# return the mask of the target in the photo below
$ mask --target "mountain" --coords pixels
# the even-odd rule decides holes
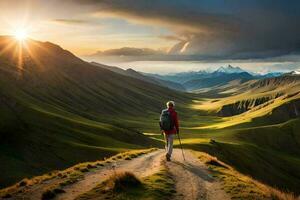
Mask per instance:
[[[0,37],[0,138],[1,180],[0,187],[4,187],[22,179],[44,174],[39,186],[43,186],[52,181],[70,181],[72,177],[69,173],[65,179],[52,170],[64,169],[75,164],[80,168],[71,168],[78,175],[75,181],[82,181],[83,170],[90,174],[95,170],[91,164],[77,164],[86,161],[98,161],[115,154],[133,149],[147,148],[151,146],[163,148],[163,143],[157,122],[159,113],[167,100],[175,100],[177,104],[176,109],[180,116],[183,147],[197,151],[202,155],[205,152],[218,158],[208,160],[212,170],[224,171],[213,175],[221,176],[220,180],[230,194],[255,195],[260,187],[254,184],[257,180],[269,185],[299,194],[300,175],[299,140],[300,87],[298,75],[286,75],[263,79],[252,79],[251,75],[244,72],[227,74],[222,72],[199,73],[201,85],[210,84],[215,91],[226,92],[230,95],[217,98],[205,95],[209,93],[192,94],[176,91],[133,77],[141,73],[132,70],[106,69],[110,66],[96,66],[78,58],[70,52],[52,43],[29,40],[23,44],[16,41],[9,37]],[[26,179],[14,185],[20,197],[34,183]],[[237,172],[254,179],[247,186],[245,179],[237,176]],[[148,164],[155,164],[153,157],[145,155]],[[49,181],[51,175],[58,175]],[[259,199],[254,197],[238,199]],[[181,148],[176,142],[174,147]],[[227,175],[222,172],[231,170]],[[145,162],[134,166],[137,168]],[[96,169],[107,169],[100,166]],[[115,162],[113,158],[108,162]],[[161,178],[157,184],[162,183]],[[218,84],[212,80],[218,80]]]
[[[62,169],[80,162],[99,159],[128,149],[143,148],[155,145],[160,143],[145,136],[138,131],[139,127],[146,127],[144,119],[156,119],[157,115],[164,106],[164,102],[173,99],[178,102],[179,108],[191,101],[190,97],[183,93],[165,89],[164,87],[134,78],[122,75],[86,62],[78,58],[68,51],[50,42],[41,42],[33,40],[28,40],[24,43],[19,43],[10,37],[0,36],[0,144],[1,148],[0,155],[1,162],[6,164],[0,165],[1,177],[0,187],[6,186],[24,178],[58,169]],[[148,121],[148,126],[158,127],[156,120]]]
[[[239,84],[240,84],[253,79],[255,78],[247,72],[237,73],[229,73],[219,72],[215,72],[213,73],[212,73],[208,76],[202,77],[204,78],[195,79],[188,81],[183,84],[185,88],[186,88],[190,91],[194,91],[207,88],[211,90],[212,89],[216,87],[221,87],[227,85],[234,82],[235,81],[234,85]]]
[[[240,85],[250,80],[256,80],[275,77],[281,76],[284,73],[278,72],[271,72],[263,75],[255,73],[245,71],[239,67],[234,67],[230,65],[224,67],[222,66],[214,71],[210,72],[205,71],[189,72],[184,72],[180,73],[163,75],[153,74],[144,74],[150,77],[154,77],[161,80],[166,80],[179,83],[189,92],[200,93],[204,95],[211,96],[227,96],[232,94],[236,92],[236,88],[239,88]],[[225,93],[224,91],[229,91]]]
[[[222,66],[215,71],[216,72],[229,74],[236,73],[243,73],[247,71],[243,70],[239,67],[234,67],[230,65],[226,66],[228,67],[224,67]]]
[[[203,77],[208,74],[206,71],[198,71],[196,72],[192,71],[190,72],[185,72],[172,74],[162,75],[158,74],[144,73],[144,75],[156,78],[162,80],[170,81],[182,84],[188,81],[199,78],[199,77]]]
[[[270,113],[268,116],[263,118],[262,123],[281,123],[300,116],[300,91],[300,76],[292,74],[284,74],[284,75],[277,77],[249,81],[235,87],[236,95],[232,95],[222,99],[219,101],[211,105],[210,108],[216,112],[221,116],[225,117],[232,116],[237,116],[245,112],[246,119],[250,116],[254,118]],[[256,112],[258,116],[254,114]]]
[[[123,75],[138,79],[144,81],[154,84],[155,84],[172,89],[180,91],[185,91],[185,88],[179,83],[161,79],[151,76],[147,76],[130,68],[125,70],[122,69],[117,67],[103,65],[95,62],[92,62],[92,64],[109,70]]]
[[[244,70],[238,67],[234,67],[230,65],[225,67],[221,67],[216,70],[212,72],[203,71],[191,72],[187,72],[172,74],[165,75],[149,74],[144,74],[147,76],[154,77],[161,80],[166,80],[179,83],[188,91],[197,93],[202,92],[207,92],[208,90],[212,90],[212,93],[219,93],[213,89],[223,86],[222,90],[232,88],[244,82],[257,78]]]
[[[280,76],[284,74],[283,72],[268,72],[268,73],[261,75],[263,74],[255,74],[256,77],[260,79],[267,78],[277,77]]]

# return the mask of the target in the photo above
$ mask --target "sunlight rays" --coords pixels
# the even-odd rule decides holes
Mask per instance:
[[[21,42],[27,39],[28,35],[27,30],[25,29],[17,29],[14,34],[14,36],[17,40]]]

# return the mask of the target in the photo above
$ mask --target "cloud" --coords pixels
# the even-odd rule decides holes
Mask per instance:
[[[165,54],[165,52],[159,50],[155,50],[148,48],[138,48],[126,47],[122,47],[124,48],[115,49],[111,49],[103,51],[99,51],[92,55],[90,56],[148,56]]]
[[[51,22],[65,25],[78,25],[85,24],[89,23],[89,22],[85,20],[75,19],[55,19],[51,20]]]
[[[176,55],[186,55],[194,58],[237,59],[266,58],[294,54],[299,54],[300,48],[300,13],[298,9],[300,6],[300,1],[294,0],[287,1],[283,0],[247,0],[243,1],[227,0],[176,0],[172,1],[166,0],[138,0],[77,0],[77,4],[83,4],[88,5],[92,8],[90,12],[106,15],[125,18],[130,21],[146,24],[153,26],[161,26],[166,27],[173,31],[175,37],[164,37],[167,39],[179,39],[177,44],[172,47],[169,53]]]

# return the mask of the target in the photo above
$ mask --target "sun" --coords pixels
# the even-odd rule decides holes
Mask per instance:
[[[23,41],[27,39],[28,35],[27,31],[24,29],[18,29],[14,32],[14,36],[17,40],[22,41]]]

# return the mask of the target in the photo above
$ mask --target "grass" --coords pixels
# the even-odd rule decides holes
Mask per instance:
[[[137,178],[133,173],[129,172],[120,172],[113,175],[105,181],[100,184],[90,191],[77,197],[76,200],[99,199],[108,199],[121,200],[128,199],[150,200],[156,200],[171,199],[175,192],[175,185],[174,181],[170,175],[164,167],[160,172],[144,178]]]
[[[280,87],[274,84],[246,92],[224,98],[209,99],[204,96],[178,92],[110,72],[99,67],[92,66],[77,59],[73,55],[54,45],[38,42],[29,48],[37,54],[36,59],[40,61],[40,66],[30,59],[24,64],[21,76],[16,75],[16,65],[9,60],[11,52],[0,55],[0,161],[6,164],[0,165],[1,176],[0,188],[19,182],[8,190],[14,188],[19,192],[25,187],[58,177],[70,178],[66,184],[72,183],[71,174],[81,174],[93,170],[94,165],[88,166],[80,163],[76,170],[72,168],[69,173],[57,172],[50,172],[54,170],[62,170],[79,163],[103,159],[130,150],[164,146],[158,128],[158,116],[166,101],[171,99],[176,101],[181,121],[181,134],[184,147],[206,152],[214,156],[233,167],[238,171],[264,183],[299,193],[300,178],[299,173],[300,160],[299,153],[299,119],[291,120],[284,123],[278,123],[285,112],[276,112],[276,108],[281,108],[292,101],[299,99],[299,84],[292,84],[284,82]],[[236,116],[223,118],[215,115],[223,106],[240,101],[272,96],[284,93],[273,102]],[[120,156],[127,160],[133,159],[132,155]],[[111,162],[119,158],[115,157],[105,162]],[[101,162],[96,163],[98,167],[106,163]],[[272,120],[275,114],[278,120]],[[217,142],[211,143],[211,138]],[[25,177],[29,177],[22,182]]]
[[[182,105],[187,105],[191,100],[188,94],[167,90],[163,87],[145,82],[131,77],[124,76],[85,62],[76,57],[72,54],[53,44],[34,41],[28,41],[28,46],[35,55],[33,61],[24,49],[26,60],[20,75],[13,59],[12,61],[14,49],[7,49],[6,54],[0,54],[0,159],[5,165],[0,165],[1,177],[0,188],[6,187],[21,180],[25,177],[34,177],[53,170],[60,170],[81,162],[86,162],[111,156],[124,151],[160,146],[161,142],[155,141],[143,135],[136,129],[134,120],[128,123],[129,117],[139,116],[138,122],[146,122],[153,113],[159,113],[166,100],[173,99]],[[9,38],[0,36],[0,48],[3,48]]]
[[[64,193],[66,192],[62,189],[58,187],[59,188],[56,188],[48,189],[42,193],[42,195],[41,199],[43,200],[47,200],[54,199],[57,195],[58,194]]]
[[[280,190],[269,186],[262,183],[256,180],[249,176],[245,176],[234,169],[230,166],[220,161],[215,157],[213,157],[208,154],[201,152],[194,152],[195,155],[203,162],[207,164],[214,177],[218,178],[221,181],[222,187],[230,196],[233,199],[254,200],[252,199],[262,200],[266,199],[279,200],[299,200],[300,197],[296,197],[293,193],[280,191]]]
[[[66,186],[73,184],[77,182],[84,177],[84,173],[92,171],[102,167],[112,162],[112,161],[132,159],[157,150],[154,148],[149,148],[151,149],[134,150],[118,154],[111,157],[96,161],[90,162],[80,163],[73,166],[64,170],[58,171],[53,171],[46,174],[29,179],[26,178],[15,184],[9,187],[0,190],[0,197],[11,196],[22,191],[25,186],[30,187],[35,185],[40,184],[46,181],[50,181],[55,179],[59,179],[58,183],[51,188],[46,190],[44,195],[49,196],[54,195],[56,190],[62,189]]]

